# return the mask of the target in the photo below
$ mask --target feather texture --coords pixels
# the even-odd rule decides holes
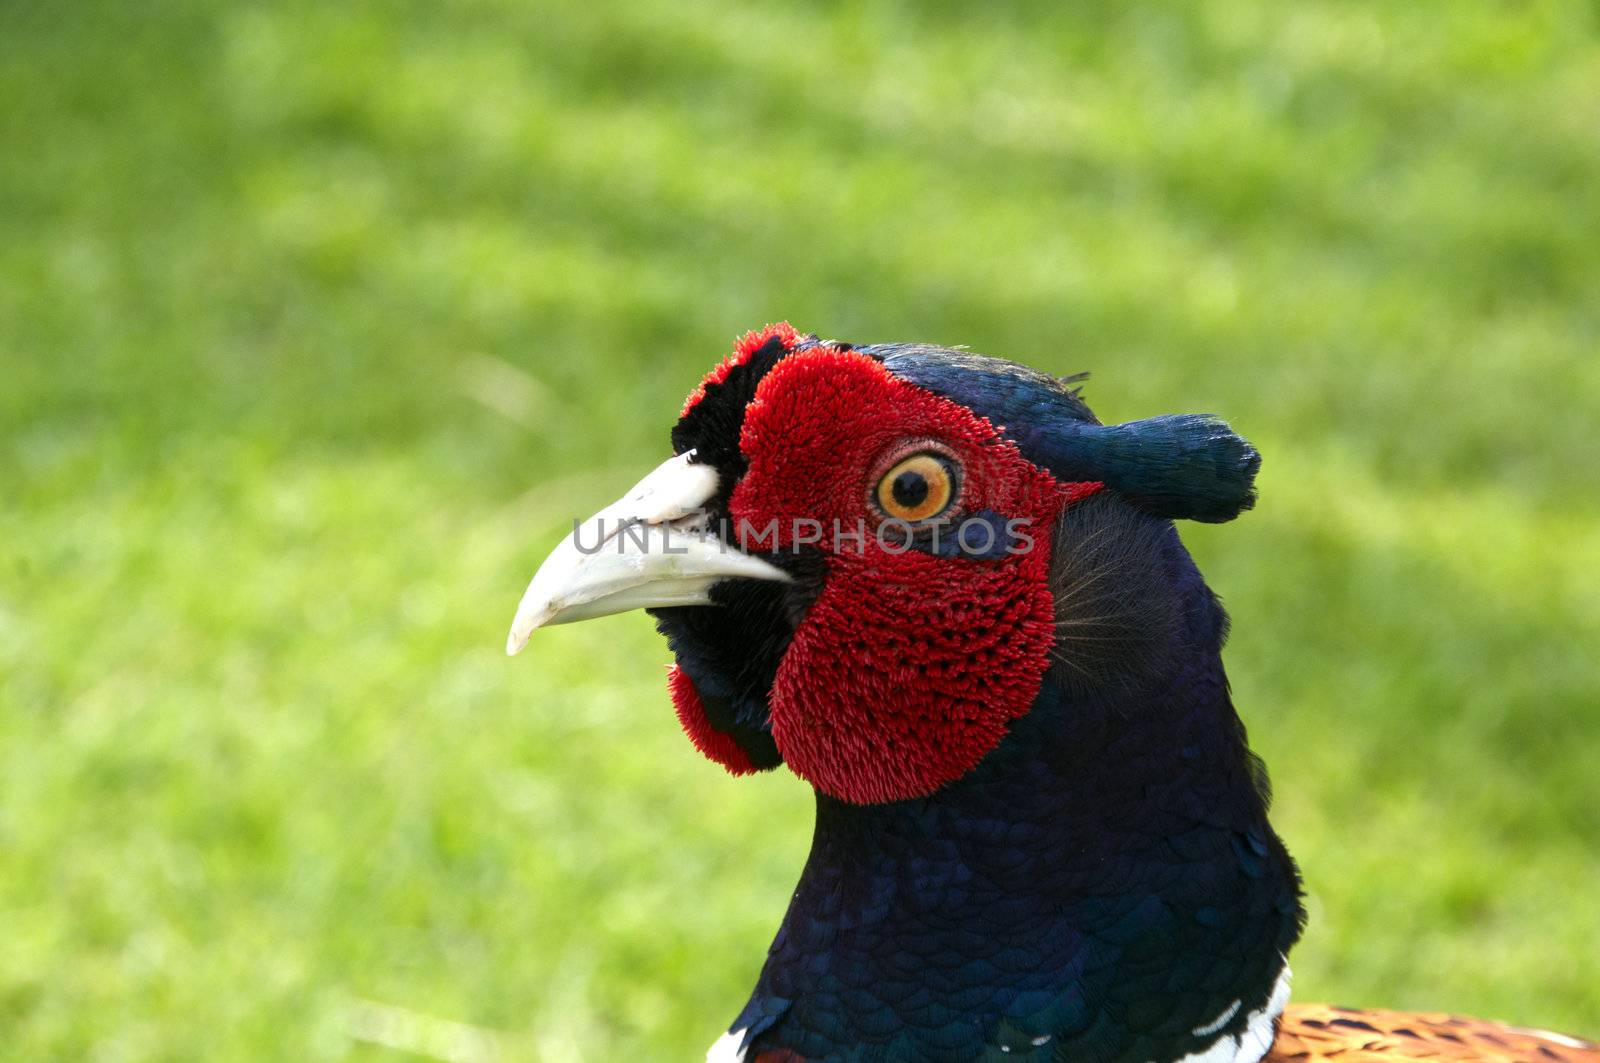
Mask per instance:
[[[1379,1010],[1362,1010],[1311,1004],[1289,1006],[1265,1063],[1319,1063],[1326,1060],[1341,1063],[1376,1063],[1381,1060],[1429,1060],[1483,1063],[1600,1063],[1600,1045],[1563,1035],[1441,1014],[1418,1014]]]

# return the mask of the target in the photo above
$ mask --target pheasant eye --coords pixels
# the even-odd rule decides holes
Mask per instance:
[[[875,493],[876,504],[887,517],[910,522],[924,521],[942,514],[951,506],[956,494],[956,474],[952,463],[942,455],[929,452],[920,452],[902,459],[887,471],[878,482]]]

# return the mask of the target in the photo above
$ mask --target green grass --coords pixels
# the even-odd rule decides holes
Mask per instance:
[[[384,1040],[448,1058],[695,1059],[742,1004],[809,841],[809,794],[790,776],[730,781],[679,736],[661,682],[666,652],[642,615],[547,631],[514,663],[499,651],[520,588],[572,515],[589,512],[662,457],[676,403],[740,330],[779,317],[842,339],[959,342],[1059,372],[1094,370],[1089,396],[1109,418],[1218,411],[1265,451],[1261,506],[1234,525],[1185,533],[1236,619],[1229,661],[1239,704],[1278,784],[1277,821],[1307,873],[1314,922],[1295,956],[1299,998],[1451,1010],[1600,1034],[1600,492],[1600,12],[1581,3],[1080,5],[674,5],[11,3],[0,9],[0,1022],[8,1058],[408,1059]]]

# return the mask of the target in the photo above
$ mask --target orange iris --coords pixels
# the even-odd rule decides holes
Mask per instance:
[[[878,506],[888,517],[909,522],[924,521],[942,514],[952,503],[955,493],[955,478],[950,462],[938,453],[920,452],[903,459],[886,472],[877,485],[875,495]]]

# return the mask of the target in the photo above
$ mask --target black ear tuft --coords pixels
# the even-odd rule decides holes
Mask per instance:
[[[1060,474],[1070,471],[1075,478],[1101,480],[1139,508],[1157,517],[1217,523],[1231,520],[1255,503],[1254,479],[1261,462],[1259,452],[1221,420],[1213,415],[1169,415],[1109,426],[1072,423],[1051,441],[1051,466]]]

